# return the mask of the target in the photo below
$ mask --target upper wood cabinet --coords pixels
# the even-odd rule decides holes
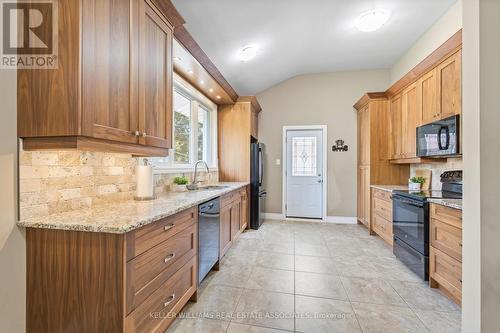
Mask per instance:
[[[420,91],[419,102],[421,107],[422,119],[422,124],[426,124],[435,121],[438,115],[439,106],[438,91],[438,87],[437,68],[433,69],[421,77],[417,82],[418,87]]]
[[[359,164],[364,166],[370,164],[370,144],[369,140],[363,140],[370,137],[370,115],[367,104],[365,107],[358,111],[358,143],[360,143],[358,147],[358,158]]]
[[[437,70],[439,105],[439,119],[443,119],[461,113],[462,95],[461,90],[462,80],[461,76],[462,66],[462,52],[460,50],[438,65]]]
[[[391,98],[390,105],[391,121],[392,143],[392,159],[398,159],[403,157],[403,119],[402,98],[401,93]]]
[[[237,181],[250,182],[250,143],[258,138],[258,115],[262,110],[255,96],[241,96],[235,104],[219,105],[218,110],[218,139],[219,179],[222,181]]]
[[[459,50],[438,64],[432,69],[413,82],[406,86],[401,92],[394,95],[390,98],[392,135],[393,139],[392,159],[394,163],[417,163],[423,160],[416,157],[416,131],[419,126],[446,118],[453,115],[461,113],[461,51]]]
[[[172,51],[173,29],[164,18],[160,16],[156,10],[144,0],[140,2],[139,23],[139,117],[140,144],[163,148],[170,148],[172,144],[172,127],[173,89],[172,82],[173,78]]]
[[[111,6],[109,1],[92,0],[94,1],[82,1],[82,48],[81,92],[82,98],[82,135],[91,137],[128,143],[137,143],[135,132],[138,128],[137,108],[134,101],[132,92],[134,88],[131,84],[133,77],[133,73],[130,69],[133,65],[133,55],[130,51],[133,44],[133,36],[129,28],[133,18],[133,10],[128,1],[119,2]],[[43,95],[39,95],[39,99],[34,100],[46,115],[52,113],[59,116],[68,115],[78,110],[70,107],[58,110],[54,109],[49,105],[43,106],[43,101],[56,91],[55,90]],[[51,119],[43,117],[37,127],[46,127],[52,124],[63,127],[64,123],[56,118]],[[21,136],[28,136],[48,135],[52,133],[57,136],[60,132],[48,128],[47,133],[20,131]],[[66,85],[57,85],[57,89],[61,89],[64,96],[68,91]],[[21,91],[34,98],[33,91]],[[23,108],[18,112],[22,113],[31,111]],[[59,45],[69,43],[59,39]],[[72,45],[76,52],[79,46]],[[72,134],[74,134],[78,132],[76,127]],[[59,51],[66,53],[64,49]]]
[[[421,108],[418,99],[419,91],[417,83],[415,83],[406,88],[402,93],[402,126],[401,124],[402,132],[402,154],[404,158],[412,158],[416,157],[416,128],[421,124]]]
[[[122,151],[140,155],[166,155],[171,144],[172,108],[172,48],[173,28],[157,8],[147,0],[112,1],[108,0],[74,0],[61,3],[58,7],[58,68],[50,70],[18,70],[18,136],[24,138],[24,149],[63,148],[72,148],[109,151]]]

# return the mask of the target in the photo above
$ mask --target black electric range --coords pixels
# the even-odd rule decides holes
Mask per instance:
[[[458,199],[462,197],[462,171],[448,171],[441,175],[442,191],[420,191],[398,190],[394,191],[392,196],[393,200],[393,229],[394,239],[393,252],[402,262],[424,280],[428,280],[429,260],[429,206],[428,199],[432,198],[447,199]]]

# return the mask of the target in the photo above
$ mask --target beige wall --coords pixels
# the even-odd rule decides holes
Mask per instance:
[[[398,61],[391,69],[390,74],[390,78],[391,84],[397,81],[414,67],[433,51],[459,30],[462,26],[462,0],[458,0],[455,4],[450,7],[448,11],[425,32],[413,45]]]
[[[389,82],[389,74],[387,70],[365,71],[343,72],[298,76],[277,85],[261,93],[257,97],[263,109],[259,117],[259,140],[266,144],[265,171],[266,169],[265,187],[268,192],[265,211],[269,213],[281,213],[282,197],[282,167],[275,164],[275,159],[282,159],[282,127],[288,125],[328,125],[327,147],[328,171],[328,191],[327,214],[331,216],[343,216],[352,217],[356,216],[356,203],[357,119],[353,104],[367,91],[385,91]],[[336,139],[344,139],[349,148],[348,152],[332,152],[330,148]]]
[[[1,111],[0,131],[1,135],[0,144],[0,239],[0,331],[16,333],[25,331],[25,241],[24,232],[15,225],[17,213],[17,156],[16,111],[16,71],[10,70],[0,70],[0,91]]]

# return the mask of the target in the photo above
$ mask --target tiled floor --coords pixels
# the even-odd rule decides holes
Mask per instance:
[[[168,332],[181,332],[276,333],[285,331],[308,332],[392,332],[460,332],[461,313],[460,308],[418,278],[394,257],[390,248],[378,237],[370,236],[364,227],[356,225],[342,225],[317,223],[268,221],[257,231],[248,231],[244,233],[224,258],[219,272],[211,272],[201,285],[198,302],[188,304],[183,311],[184,318],[176,320]]]

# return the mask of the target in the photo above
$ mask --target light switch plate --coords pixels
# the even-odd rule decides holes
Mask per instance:
[[[276,159],[276,165],[279,165],[277,166],[281,165],[281,160],[280,159]]]

